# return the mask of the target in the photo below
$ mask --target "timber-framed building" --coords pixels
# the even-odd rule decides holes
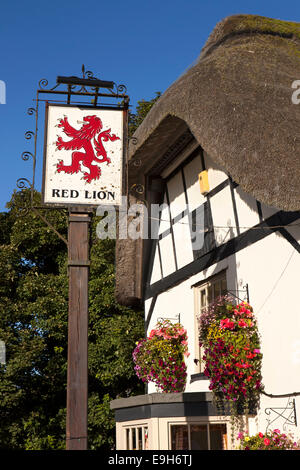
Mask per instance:
[[[290,431],[299,439],[300,430],[296,415],[300,410],[300,398],[292,392],[300,392],[300,162],[300,105],[293,101],[293,83],[300,78],[300,24],[247,15],[236,15],[225,19],[216,26],[204,47],[197,62],[162,95],[135,133],[136,143],[130,143],[128,167],[128,196],[132,204],[141,201],[149,207],[153,204],[165,204],[158,225],[158,235],[155,239],[117,240],[116,257],[116,298],[124,305],[145,305],[145,334],[153,328],[159,318],[178,318],[187,330],[190,356],[187,360],[188,379],[185,393],[169,394],[158,393],[150,383],[146,395],[115,400],[110,403],[116,418],[117,449],[230,449],[230,417],[219,413],[214,407],[208,381],[203,374],[198,338],[197,318],[203,309],[220,294],[230,292],[251,303],[257,318],[263,354],[263,381],[267,395],[262,395],[259,408],[248,420],[247,427],[252,434],[270,427]],[[201,246],[194,248],[192,242],[197,230],[196,212],[201,206],[204,217],[204,238]],[[207,178],[202,188],[199,183],[201,172]]]

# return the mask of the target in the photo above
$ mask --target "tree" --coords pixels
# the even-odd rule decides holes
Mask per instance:
[[[156,92],[156,96],[152,99],[148,101],[143,99],[137,102],[136,111],[136,113],[129,112],[129,124],[128,128],[129,132],[129,136],[132,136],[135,131],[143,121],[150,110],[156,102],[157,102],[161,95],[161,92]]]
[[[0,216],[0,270],[2,281],[0,289],[0,339],[5,342],[7,363],[0,367],[0,447],[14,449],[59,449],[65,447],[65,437],[68,299],[67,256],[66,246],[48,226],[32,211],[22,216],[22,209],[29,195],[26,191],[15,193],[8,205],[10,211]],[[126,396],[143,392],[135,375],[131,356],[136,342],[143,332],[143,313],[117,304],[114,297],[114,240],[98,240],[95,233],[98,218],[94,217],[92,231],[91,262],[89,292],[89,449],[112,448],[114,444],[114,419],[109,407],[110,400],[120,396]],[[61,210],[52,210],[44,214],[61,234],[67,236],[67,214]],[[34,197],[39,204],[39,193]]]

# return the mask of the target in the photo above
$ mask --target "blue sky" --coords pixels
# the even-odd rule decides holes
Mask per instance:
[[[99,0],[82,1],[78,0],[53,0],[49,2],[12,0],[1,3],[0,50],[1,65],[0,78],[6,85],[6,104],[0,104],[1,171],[0,176],[0,211],[5,210],[5,205],[10,199],[18,178],[25,177],[32,180],[32,166],[30,161],[24,162],[21,158],[22,151],[33,151],[33,140],[27,141],[24,136],[25,131],[34,129],[34,117],[27,115],[27,109],[33,105],[39,79],[47,78],[50,84],[55,85],[57,75],[81,75],[82,63],[99,78],[125,84],[134,110],[137,100],[154,98],[156,91],[164,92],[197,58],[208,36],[218,21],[227,16],[240,13],[256,14],[280,19],[300,22],[300,0],[273,1],[243,0],[216,0],[207,2],[200,0],[134,0],[106,2]],[[40,189],[43,137],[43,127],[40,126],[38,134],[37,175],[37,189]]]

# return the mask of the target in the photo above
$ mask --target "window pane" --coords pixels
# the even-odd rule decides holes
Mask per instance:
[[[222,279],[221,284],[222,291],[222,295],[226,294],[227,290],[227,286],[226,279]]]
[[[200,307],[202,308],[206,306],[207,305],[206,298],[206,290],[204,289],[203,288],[200,292],[200,303],[201,303]]]
[[[172,425],[171,428],[171,450],[187,450],[189,449],[188,444],[188,429],[187,425]]]
[[[148,428],[146,427],[144,427],[144,449],[147,450],[148,448]]]
[[[208,440],[207,429],[207,425],[191,425],[191,450],[208,450]]]
[[[212,285],[208,285],[208,304],[210,304],[213,300],[214,298]]]
[[[214,300],[221,295],[221,283],[222,282],[218,281],[214,284]]]
[[[137,449],[140,450],[144,449],[143,448],[143,444],[142,443],[143,439],[143,435],[142,428],[140,427],[137,429],[138,433],[138,445]]]
[[[132,450],[137,450],[136,444],[137,446],[136,432],[136,428],[132,428]]]
[[[130,450],[130,430],[128,427],[126,430],[126,450]]]
[[[226,425],[224,424],[212,424],[208,427],[210,427],[210,449],[213,450],[226,450],[227,448],[227,442]]]

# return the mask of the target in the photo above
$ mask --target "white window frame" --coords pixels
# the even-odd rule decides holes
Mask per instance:
[[[200,282],[193,286],[194,290],[194,313],[195,311],[194,320],[195,342],[195,357],[197,364],[195,364],[195,373],[202,373],[204,370],[204,364],[201,358],[203,354],[199,345],[199,318],[202,311],[220,295],[225,295],[228,291],[228,285],[226,271],[225,269],[217,274],[212,276],[207,279]],[[205,292],[205,298],[206,302],[203,306],[201,302],[202,296],[202,292]],[[218,292],[214,287],[218,284],[220,288]],[[225,287],[221,285],[225,280]],[[210,294],[209,289],[212,289]]]
[[[223,419],[221,420],[216,420],[214,419],[210,420],[206,420],[188,421],[173,421],[168,423],[169,446],[169,450],[173,450],[172,447],[172,437],[171,426],[188,426],[188,449],[185,450],[191,450],[191,426],[195,425],[198,426],[206,426],[207,430],[207,434],[208,450],[210,450],[210,426],[216,424],[220,425],[221,424],[226,426],[226,442],[223,450],[230,450],[229,429],[227,421]]]
[[[149,448],[149,427],[147,423],[140,423],[142,424],[129,425],[124,426],[123,429],[124,436],[125,450],[145,450]],[[138,429],[142,429],[142,448],[139,448],[139,438],[138,433],[139,433]],[[135,436],[136,448],[133,447],[134,436]],[[127,435],[129,435],[129,439],[128,440]]]

